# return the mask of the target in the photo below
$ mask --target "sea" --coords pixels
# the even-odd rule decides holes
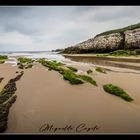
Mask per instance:
[[[139,62],[127,62],[117,61],[117,62],[110,60],[99,60],[94,58],[76,57],[69,57],[65,56],[65,57],[57,52],[47,51],[23,51],[25,52],[21,51],[23,52],[0,52],[0,55],[6,55],[8,56],[8,60],[5,61],[5,63],[9,63],[13,65],[11,66],[17,66],[18,61],[17,61],[16,57],[18,56],[23,57],[30,58],[34,59],[45,58],[49,60],[56,60],[56,61],[64,63],[68,65],[75,64],[73,65],[78,65],[80,64],[85,65],[89,65],[89,64],[94,67],[99,66],[104,66],[115,67],[134,70],[140,70],[140,65],[139,60],[135,60]]]
[[[17,59],[14,57],[19,56],[29,58],[35,59],[44,58],[48,59],[49,60],[57,60],[58,62],[62,62],[67,63],[71,62],[71,60],[67,58],[66,58],[60,54],[57,53],[59,52],[45,51],[26,51],[22,52],[24,51],[20,52],[19,51],[17,52],[0,52],[0,55],[6,55],[8,56],[8,60],[4,62],[6,63],[10,63],[14,65],[12,66],[16,66],[17,64]]]

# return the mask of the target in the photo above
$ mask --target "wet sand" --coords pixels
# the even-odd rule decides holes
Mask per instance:
[[[91,75],[96,81],[99,87],[96,87],[88,83],[84,83],[83,85],[70,85],[68,81],[63,80],[62,76],[58,73],[54,71],[49,71],[44,67],[39,64],[35,65],[32,69],[28,69],[24,70],[24,74],[22,78],[17,82],[17,92],[16,90],[17,99],[15,103],[11,107],[9,115],[8,126],[6,133],[39,133],[39,128],[44,124],[48,123],[49,125],[53,124],[55,128],[56,127],[64,127],[67,125],[71,125],[73,128],[69,133],[76,133],[75,129],[80,123],[85,123],[87,127],[91,128],[96,125],[100,128],[95,131],[90,131],[88,132],[84,130],[79,133],[139,133],[140,133],[140,92],[139,94],[140,88],[139,84],[140,82],[140,74],[132,73],[123,73],[123,71],[129,71],[128,69],[112,68],[113,70],[117,70],[121,72],[107,71],[107,74],[103,74],[95,71],[93,66],[89,64],[84,65],[76,64],[71,63],[71,65],[78,68],[83,73],[90,68],[93,70],[93,74]],[[109,94],[103,91],[102,84],[112,83],[121,87],[128,92],[128,94],[134,98],[134,101],[130,103],[125,101],[122,99],[113,95]],[[0,76],[5,78],[5,82],[10,78],[14,77],[17,70],[20,71],[17,67],[11,67],[10,64],[1,64],[0,67],[1,71]],[[58,133],[64,133],[61,129]],[[52,131],[48,132],[48,131],[44,133],[51,133]],[[2,83],[4,86],[4,79]],[[68,133],[66,130],[65,133]]]
[[[138,62],[139,64],[140,60],[140,55],[134,56],[127,56],[129,57],[125,56],[98,56],[98,54],[92,54],[89,53],[85,54],[61,54],[65,57],[79,57],[83,58],[81,57],[86,58],[90,58],[94,59],[92,58],[100,60],[105,60],[118,61],[118,60],[122,62]],[[100,53],[99,55],[101,55]]]
[[[71,60],[72,61],[74,61],[86,63],[91,63],[95,65],[108,66],[116,67],[117,69],[117,67],[122,68],[126,68],[134,70],[138,70],[139,72],[140,68],[140,56],[136,56],[124,57],[106,56],[97,56],[94,54],[86,54],[88,55],[84,54],[63,54],[64,57]]]

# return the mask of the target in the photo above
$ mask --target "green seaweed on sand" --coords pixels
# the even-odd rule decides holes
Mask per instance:
[[[83,84],[84,83],[80,78],[80,77],[71,71],[69,70],[64,70],[63,78],[66,80],[68,80],[71,84],[75,85],[79,84]]]
[[[18,60],[18,64],[17,64],[19,69],[23,69],[26,68],[24,69],[32,68],[34,60],[30,59],[32,58],[19,57]]]
[[[129,101],[133,101],[133,99],[121,88],[112,84],[107,84],[103,86],[104,90],[109,93],[120,97],[125,100],[131,102]]]
[[[75,68],[70,66],[67,66],[67,68],[68,68],[74,72],[77,72],[79,70]]]
[[[5,61],[4,60],[0,60],[0,64],[3,64]]]
[[[77,75],[74,73],[72,72],[74,71],[68,70],[64,67],[63,68],[64,65],[62,63],[54,61],[49,61],[44,59],[40,59],[39,62],[46,67],[48,67],[48,70],[53,70],[57,71],[61,74],[63,75],[63,79],[67,80],[71,83],[69,84],[74,84],[72,85],[77,84],[75,85],[79,84],[83,84],[83,81],[79,79]]]
[[[34,61],[30,58],[23,57],[19,57],[18,60],[20,63],[33,63]]]
[[[33,65],[31,64],[29,64],[25,66],[25,69],[32,68]]]
[[[5,77],[1,77],[0,80],[0,84],[4,78]]]
[[[8,122],[7,123],[8,119],[9,110],[12,104],[16,101],[17,95],[14,95],[15,91],[17,90],[16,87],[16,81],[17,81],[22,77],[23,73],[22,71],[21,73],[14,78],[9,80],[9,81],[4,87],[0,93],[0,132],[4,132],[7,128]]]
[[[0,55],[0,64],[3,64],[5,61],[6,60],[8,59],[8,56],[4,55]]]
[[[104,68],[100,67],[96,67],[95,70],[102,73],[106,73],[106,70]]]
[[[88,71],[87,69],[87,74],[89,74],[93,72],[93,71],[89,69]]]
[[[74,85],[83,84],[84,82],[85,81],[97,86],[96,82],[90,77],[85,75],[79,75],[75,73],[75,70],[71,70],[69,67],[65,66],[62,64],[55,61],[56,62],[52,61],[49,61],[44,59],[40,59],[38,62],[40,63],[44,66],[48,68],[49,70],[53,70],[58,71],[62,76],[63,74],[63,79],[67,80],[71,83],[70,84]]]
[[[4,55],[0,55],[0,60],[3,60],[8,59],[8,56]]]
[[[109,55],[114,56],[135,56],[140,55],[140,49],[136,49],[132,50],[117,50],[109,53]]]
[[[130,50],[126,49],[124,50],[116,50],[108,53],[102,54],[98,54],[95,56],[103,57],[104,56],[108,56],[119,57],[123,56],[121,57],[126,57],[135,56],[135,57],[140,55],[140,49],[132,49]]]
[[[86,81],[92,84],[93,85],[97,86],[97,84],[95,80],[94,80],[90,77],[86,75],[79,75],[79,77],[85,81]]]

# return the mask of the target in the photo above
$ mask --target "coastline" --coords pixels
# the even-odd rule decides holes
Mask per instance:
[[[68,57],[66,56],[71,57],[78,57],[91,58],[103,60],[119,61],[126,62],[132,62],[139,63],[140,61],[140,56],[128,56],[130,57],[122,56],[116,56],[118,57],[114,56],[97,56],[97,54],[90,54],[86,53],[88,54],[60,54],[63,56]]]
[[[60,134],[89,134],[93,135],[119,134],[140,134],[140,21],[139,16],[140,6],[114,6],[87,5],[83,6],[67,6],[67,5],[56,7],[56,5],[39,7],[33,6],[26,6],[21,7],[15,6],[11,7],[6,5],[1,7],[0,38],[0,127],[0,135],[19,134],[51,135]]]
[[[126,68],[134,70],[140,70],[140,56],[135,57],[135,56],[126,57],[122,57],[118,56],[119,57],[111,56],[99,56],[88,54],[62,54],[65,58],[70,59],[72,61],[74,61],[86,63],[91,63],[95,65],[104,66],[118,67],[122,68]]]
[[[8,122],[8,128],[4,133],[39,133],[39,129],[44,123],[52,124],[56,127],[63,127],[67,125],[71,125],[75,128],[78,124],[85,123],[87,127],[92,127],[97,125],[101,128],[93,133],[139,133],[140,127],[140,123],[139,119],[140,115],[140,99],[139,90],[140,74],[129,73],[131,74],[121,72],[126,69],[116,68],[112,69],[121,71],[118,73],[111,71],[107,71],[107,74],[103,74],[95,71],[93,66],[89,64],[84,65],[72,63],[68,65],[76,67],[81,73],[85,73],[89,68],[93,71],[92,77],[97,81],[98,87],[93,86],[88,83],[81,85],[70,85],[67,81],[63,80],[62,76],[58,73],[54,71],[49,71],[43,66],[39,64],[34,65],[33,68],[24,70],[24,74],[22,78],[17,82],[17,90],[15,94],[17,95],[17,100],[12,106],[10,110]],[[121,87],[127,91],[134,99],[133,103],[128,103],[117,97],[104,92],[102,85],[108,83],[112,83],[117,85]],[[1,74],[8,79],[14,76],[16,71],[19,70],[16,66],[12,66],[9,64],[1,64],[0,66],[2,71]],[[70,133],[76,133],[74,128]],[[57,131],[57,133],[65,133],[62,131]],[[43,133],[54,133],[49,131]],[[88,133],[92,133],[90,130]]]

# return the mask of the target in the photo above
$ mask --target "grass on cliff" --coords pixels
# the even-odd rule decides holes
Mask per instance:
[[[140,23],[132,25],[122,28],[113,30],[112,30],[101,33],[95,36],[97,37],[103,35],[107,35],[113,33],[121,33],[121,34],[125,32],[127,30],[133,30],[139,28],[140,28]]]
[[[125,100],[129,102],[134,100],[121,88],[112,84],[107,84],[103,86],[104,90],[109,93],[120,97]]]

